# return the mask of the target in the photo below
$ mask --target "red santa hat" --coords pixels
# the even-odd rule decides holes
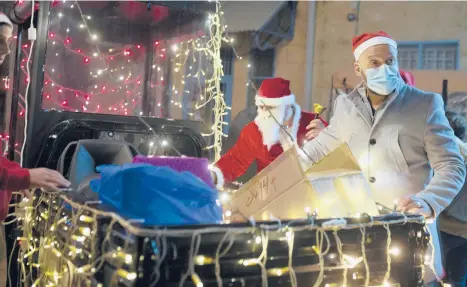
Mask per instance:
[[[380,45],[388,45],[392,46],[397,49],[397,44],[386,32],[381,31],[374,33],[365,33],[358,36],[354,37],[352,41],[353,49],[355,60],[358,60],[362,53],[369,48],[373,46]]]
[[[7,15],[1,12],[0,13],[0,24],[6,24],[11,27],[13,28],[13,25],[11,21]]]
[[[265,105],[270,106],[277,106],[295,104],[295,97],[290,91],[290,81],[280,78],[272,78],[270,79],[264,79],[259,89],[255,99],[257,106]]]
[[[402,78],[405,83],[410,86],[415,86],[415,80],[413,74],[411,72],[405,71],[401,69],[399,71]]]

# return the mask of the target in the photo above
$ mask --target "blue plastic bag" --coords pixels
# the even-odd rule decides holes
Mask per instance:
[[[90,181],[90,188],[98,194],[101,201],[112,206],[121,214],[132,219],[143,219],[145,225],[180,225],[211,224],[220,223],[222,219],[222,209],[218,197],[218,192],[207,185],[197,177],[188,172],[179,172],[167,167],[160,167],[147,164],[127,164],[120,166],[105,165],[97,167],[97,171],[101,173],[101,178]]]

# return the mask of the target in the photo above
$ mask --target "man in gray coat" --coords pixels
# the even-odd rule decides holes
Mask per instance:
[[[349,94],[339,96],[334,102],[334,114],[328,127],[304,147],[313,160],[304,159],[308,165],[318,161],[332,151],[343,142],[347,143],[354,156],[358,160],[371,189],[375,201],[387,206],[392,206],[396,200],[400,211],[421,214],[427,218],[436,257],[431,258],[431,250],[428,249],[429,263],[433,263],[434,272],[427,266],[424,279],[428,286],[437,286],[436,279],[441,279],[444,275],[435,218],[449,205],[463,185],[466,173],[466,169],[452,130],[445,115],[442,97],[437,94],[425,92],[405,84],[400,77],[397,60],[397,43],[384,32],[360,35],[352,40],[355,60],[354,69],[356,74],[362,78],[362,84]]]

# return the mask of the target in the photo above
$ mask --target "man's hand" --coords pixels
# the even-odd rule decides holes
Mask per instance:
[[[314,119],[316,120],[311,121],[307,128],[306,140],[310,140],[316,137],[325,127],[324,123],[319,119]]]
[[[45,168],[37,168],[33,169],[29,169],[30,177],[30,188],[44,188],[56,191],[60,188],[66,187],[70,187],[70,182],[65,179],[58,171],[52,170]]]
[[[420,214],[424,216],[426,218],[428,218],[433,216],[433,212],[431,208],[426,201],[416,196],[408,196],[399,201],[397,208],[398,211],[403,212],[415,214]]]

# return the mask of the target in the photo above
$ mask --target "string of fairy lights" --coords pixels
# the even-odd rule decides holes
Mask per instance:
[[[136,74],[128,68],[132,61],[136,63],[136,67],[143,67],[142,63],[132,58],[145,49],[141,44],[125,45],[119,49],[111,48],[104,53],[102,48],[99,48],[99,34],[92,29],[92,16],[83,14],[78,2],[64,3],[56,13],[51,13],[51,28],[49,32],[44,86],[43,105],[44,109],[92,113],[108,113],[122,115],[142,115],[138,108],[142,105],[142,71]],[[220,158],[222,139],[228,136],[222,132],[228,123],[223,120],[230,110],[225,102],[224,95],[221,91],[221,78],[223,74],[222,60],[219,55],[221,47],[226,44],[231,47],[237,60],[241,60],[233,44],[234,40],[228,34],[219,2],[216,13],[210,15],[206,22],[210,35],[184,41],[155,40],[153,46],[155,54],[152,67],[155,71],[150,83],[151,89],[150,94],[156,96],[155,111],[151,116],[171,116],[163,111],[164,87],[168,84],[164,80],[164,73],[168,73],[173,78],[171,88],[165,96],[170,97],[169,104],[180,109],[189,119],[202,120],[202,109],[212,109],[211,131],[202,135],[211,139],[207,149],[213,149],[214,161]],[[81,59],[78,63],[88,70],[91,78],[97,81],[84,90],[74,88],[61,84],[59,67],[64,59],[76,57]],[[79,46],[83,41],[78,41],[84,34],[95,47],[92,52]],[[63,19],[70,20],[72,11],[79,11],[82,22],[73,23],[75,27],[68,22],[62,23]],[[167,71],[163,62],[172,61],[172,71]],[[29,44],[23,44],[23,55],[28,55]],[[194,96],[196,101],[191,106],[185,99]],[[248,78],[247,85],[256,90],[254,83]],[[104,106],[99,100],[115,101]],[[24,107],[19,110],[19,116],[24,116]],[[21,64],[24,71],[25,57]],[[247,68],[251,68],[251,64],[247,63]],[[76,31],[83,34],[74,35]],[[90,68],[94,63],[98,66]],[[29,80],[25,76],[25,83]]]
[[[132,77],[133,71],[127,71],[133,57],[145,48],[141,45],[125,45],[121,50],[109,49],[109,53],[102,53],[103,49],[99,47],[99,38],[98,33],[93,32],[91,26],[92,16],[84,15],[78,2],[66,5],[58,13],[51,13],[51,28],[49,32],[45,74],[43,108],[47,109],[80,112],[109,113],[127,115],[133,111],[133,115],[141,115],[143,112],[134,112],[141,103],[143,85],[140,74]],[[212,109],[213,113],[211,131],[203,135],[212,138],[211,145],[206,149],[213,149],[216,161],[220,156],[222,138],[227,136],[222,132],[224,126],[228,124],[222,120],[229,108],[225,103],[224,96],[221,91],[222,63],[219,54],[223,43],[231,44],[234,40],[226,38],[226,25],[221,24],[221,12],[218,10],[207,19],[208,35],[184,41],[172,40],[154,40],[155,57],[152,67],[156,71],[151,80],[155,79],[155,83],[151,83],[151,88],[163,87],[167,84],[164,80],[164,73],[169,73],[173,79],[171,87],[166,96],[170,98],[170,104],[181,109],[183,113],[191,119],[201,119],[201,109]],[[98,82],[89,85],[95,89],[82,90],[70,87],[59,83],[62,76],[59,68],[65,58],[81,57],[81,65],[87,68],[97,63],[96,67],[91,68],[90,76]],[[77,41],[78,36],[72,34],[75,30],[85,32],[95,47],[94,52],[89,52],[78,45],[83,41]],[[69,14],[72,10],[79,11],[82,21],[77,24],[77,28],[73,29],[60,21],[64,19],[70,19]],[[150,92],[159,96],[155,104],[161,110],[150,116],[164,116],[161,95]],[[105,107],[95,99],[101,99],[104,93],[106,102],[110,99],[116,102]],[[192,107],[187,107],[187,102],[183,100],[194,96],[195,100]],[[167,71],[162,62],[173,62],[172,71]],[[27,55],[29,47],[26,43],[23,47],[23,53]],[[117,87],[110,87],[109,81],[114,81]],[[60,35],[62,30],[66,32],[65,36]],[[21,63],[24,68],[26,58]],[[191,88],[186,86],[187,82],[191,84]],[[126,95],[121,99],[122,91]],[[117,67],[109,67],[114,63]],[[25,113],[21,109],[20,116]],[[138,68],[144,66],[139,63]]]
[[[294,235],[304,231],[315,231],[316,242],[312,248],[319,260],[319,274],[312,286],[323,286],[327,258],[341,258],[341,268],[344,275],[340,286],[347,286],[347,273],[351,271],[353,280],[357,280],[359,276],[351,269],[364,265],[366,271],[361,279],[368,284],[372,275],[366,255],[365,245],[368,238],[365,234],[367,229],[376,226],[383,226],[387,231],[387,269],[382,286],[390,286],[391,270],[391,257],[401,256],[401,250],[391,242],[390,226],[396,224],[423,223],[422,217],[407,217],[403,215],[398,219],[384,220],[373,218],[366,220],[363,216],[358,223],[342,223],[343,219],[332,219],[318,225],[314,223],[314,217],[310,217],[305,225],[295,226],[280,223],[272,226],[257,225],[252,221],[244,227],[217,226],[194,230],[190,229],[150,229],[142,228],[112,212],[106,212],[93,207],[99,202],[90,202],[84,205],[72,201],[64,194],[42,190],[32,204],[26,199],[17,212],[18,220],[22,222],[24,235],[16,239],[21,246],[19,260],[21,266],[23,283],[26,283],[30,275],[37,269],[39,276],[31,286],[76,286],[77,282],[89,282],[102,267],[105,261],[109,261],[117,268],[113,282],[123,279],[133,283],[139,277],[135,265],[136,259],[128,237],[115,246],[110,244],[113,227],[119,226],[125,234],[157,239],[161,255],[152,259],[160,264],[167,254],[167,240],[171,238],[191,238],[188,267],[180,280],[180,286],[189,279],[197,287],[203,287],[202,279],[195,271],[196,266],[213,264],[216,268],[216,281],[222,282],[220,271],[220,259],[229,251],[236,236],[245,235],[251,236],[247,243],[252,245],[253,250],[262,250],[258,258],[245,258],[237,260],[240,266],[259,266],[261,270],[262,285],[267,284],[267,277],[289,275],[292,287],[297,285],[292,259],[294,252]],[[289,261],[286,267],[266,268],[268,243],[270,232],[280,232],[288,246]],[[361,255],[356,255],[356,249],[352,255],[343,251],[339,231],[360,229],[362,235],[360,247]],[[215,256],[200,253],[201,235],[217,234],[224,233],[223,239],[219,242]],[[106,218],[109,223],[100,248],[92,247],[99,232],[98,221]],[[338,254],[330,252],[332,238],[327,233],[332,233]],[[156,286],[161,276],[156,276],[153,282],[148,282],[149,286]],[[419,239],[424,236],[421,231],[416,234]],[[420,255],[419,261],[423,263],[423,255]]]

